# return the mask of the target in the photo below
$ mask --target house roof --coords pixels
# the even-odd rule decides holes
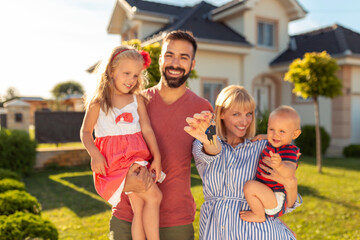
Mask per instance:
[[[18,99],[25,101],[43,101],[45,100],[41,97],[21,97]]]
[[[18,99],[14,99],[9,101],[5,103],[4,102],[4,107],[14,106],[25,107],[31,106],[30,105],[30,104],[24,101]]]
[[[141,40],[149,40],[158,37],[162,32],[166,32],[178,29],[191,31],[198,40],[200,39],[210,41],[227,42],[231,44],[240,44],[248,46],[252,46],[245,38],[228,27],[224,24],[210,20],[210,12],[217,7],[203,1],[192,7],[179,7],[147,1],[137,0],[126,0],[129,5],[136,8],[139,13],[146,11],[147,12],[152,12],[160,14],[167,14],[173,15],[173,21],[166,25],[165,27]]]
[[[334,24],[333,26],[323,28],[313,31],[297,35],[291,36],[290,43],[288,49],[286,50],[273,60],[270,65],[287,64],[297,58],[302,58],[306,52],[320,52],[325,51],[333,57],[349,56],[354,55],[352,56],[360,55],[360,34],[342,26],[338,24]]]

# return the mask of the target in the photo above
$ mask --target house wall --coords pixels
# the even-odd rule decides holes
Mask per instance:
[[[142,21],[140,26],[139,24],[139,38],[142,39],[157,31],[165,26],[164,24],[158,23],[147,22],[143,21],[143,23]]]
[[[196,54],[196,62],[195,69],[200,79],[201,78],[210,78],[215,79],[217,78],[226,80],[228,85],[237,84],[244,85],[243,74],[243,61],[242,56],[238,54],[224,53],[215,52],[198,50]],[[200,96],[202,96],[200,83],[201,83],[199,79],[192,79],[188,81],[190,89]],[[221,61],[218,60],[221,59]]]
[[[350,143],[356,144],[360,144],[360,67],[355,67],[355,65],[352,69],[351,78],[351,123],[352,127],[351,132],[351,138]]]

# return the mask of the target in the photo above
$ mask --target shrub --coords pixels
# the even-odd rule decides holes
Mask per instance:
[[[36,141],[30,139],[29,134],[24,131],[16,130],[2,129],[0,132],[0,168],[5,168],[19,173],[22,175],[29,175],[32,171],[35,163],[36,157],[36,148],[37,144]]]
[[[301,154],[308,156],[316,156],[316,139],[315,126],[313,125],[306,125],[301,128],[302,132],[299,137],[295,140],[295,143],[300,149]],[[320,127],[321,141],[321,150],[322,154],[324,154],[329,146],[330,142],[330,137],[329,135],[323,127]]]
[[[3,193],[0,193],[0,215],[9,215],[14,213],[18,211],[34,213],[35,214],[40,214],[41,207],[39,203],[35,197],[24,191],[14,190],[10,190]]]
[[[7,169],[4,169],[0,168],[0,180],[6,178],[14,179],[17,180],[21,180],[20,175],[17,173]]]
[[[24,183],[14,179],[4,179],[0,180],[0,193],[7,192],[5,191],[12,190],[20,190],[24,191],[25,190],[25,186]]]
[[[15,240],[32,239],[37,238],[41,239],[58,240],[58,232],[56,228],[53,223],[40,217],[39,215],[35,215],[30,213],[16,212],[17,213],[7,216],[0,216],[0,240]]]
[[[343,149],[343,155],[346,157],[360,157],[360,145],[359,145],[352,144],[348,146]]]
[[[259,113],[256,120],[256,134],[267,134],[268,120],[270,112],[267,110],[266,109],[263,113]]]

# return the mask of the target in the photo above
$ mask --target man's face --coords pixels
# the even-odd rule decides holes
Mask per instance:
[[[162,52],[159,61],[161,75],[168,87],[173,88],[177,88],[184,84],[188,78],[192,69],[193,69],[195,65],[195,61],[193,58],[193,47],[191,43],[187,41],[181,40],[171,40],[164,43],[162,47]]]

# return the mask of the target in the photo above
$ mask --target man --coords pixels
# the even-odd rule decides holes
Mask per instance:
[[[186,240],[194,239],[194,230],[192,224],[196,210],[195,202],[190,190],[191,184],[191,179],[190,175],[192,154],[192,143],[194,139],[183,130],[186,125],[186,118],[204,110],[212,110],[210,103],[206,100],[198,96],[186,87],[186,81],[195,65],[195,55],[197,48],[197,44],[191,33],[179,30],[168,33],[163,40],[161,55],[159,60],[161,79],[158,85],[146,90],[149,100],[147,108],[153,129],[155,133],[160,150],[163,170],[166,174],[164,182],[158,185],[163,194],[163,198],[160,208],[160,240]],[[116,240],[131,239],[131,231],[132,211],[128,198],[123,195],[122,200],[118,206],[113,208],[113,215],[110,221],[110,238]],[[146,170],[133,167],[129,171],[125,185],[124,191],[140,192],[145,191],[151,178]]]

